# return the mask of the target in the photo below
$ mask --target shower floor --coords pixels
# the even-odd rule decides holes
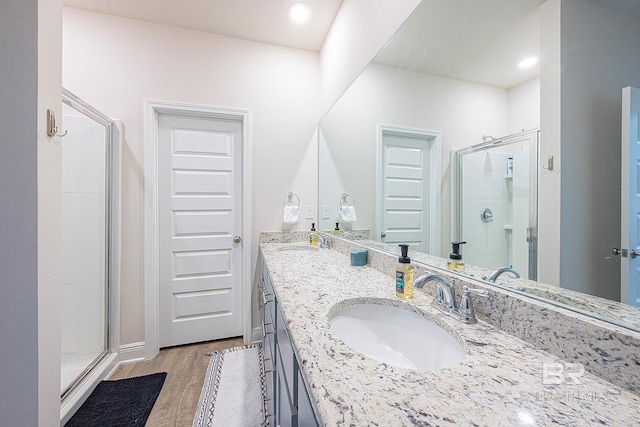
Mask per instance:
[[[61,365],[61,393],[81,375],[100,355],[101,351],[95,351],[95,352],[76,354],[62,354]]]

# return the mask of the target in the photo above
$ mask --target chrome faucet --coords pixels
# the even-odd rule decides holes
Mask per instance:
[[[455,311],[457,307],[454,290],[447,280],[442,276],[437,274],[427,273],[417,278],[414,282],[414,287],[421,288],[428,282],[433,281],[437,282],[436,291],[436,295],[433,304],[445,311]]]
[[[345,238],[351,237],[352,238],[357,238],[356,234],[354,232],[350,231],[345,231],[347,232],[342,233],[340,237]]]
[[[423,288],[426,283],[430,281],[437,282],[433,304],[437,308],[450,316],[458,318],[461,322],[472,324],[477,323],[474,309],[471,298],[471,294],[486,297],[489,295],[487,290],[474,289],[464,286],[463,289],[463,294],[460,299],[460,306],[457,305],[453,285],[446,280],[443,276],[437,274],[427,273],[417,278],[414,282],[414,287],[419,288]]]
[[[321,248],[324,249],[329,249],[329,238],[330,237],[321,235],[315,232],[311,232],[307,237],[310,238],[315,235],[320,242],[321,244]]]
[[[483,277],[484,280],[495,283],[499,276],[506,273],[509,277],[514,278],[520,278],[520,274],[516,271],[509,267],[501,267],[493,271],[487,276]]]

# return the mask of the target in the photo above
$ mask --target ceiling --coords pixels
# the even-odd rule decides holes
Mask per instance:
[[[319,51],[343,0],[303,0],[311,9],[311,18],[304,24],[296,24],[289,19],[288,7],[295,0],[116,0],[63,0],[64,6],[117,16],[212,33],[249,40],[314,51]]]
[[[540,36],[539,7],[546,0],[520,0],[516,1],[494,0],[424,0],[375,58],[374,62],[429,74],[505,88],[509,88],[539,76],[539,65],[522,71],[517,66],[518,62],[528,56],[539,56],[539,40]]]
[[[374,59],[374,62],[419,72],[504,88],[510,88],[539,76],[539,65],[524,70],[517,67],[518,62],[528,56],[540,57],[540,19],[539,8],[546,0],[424,0]],[[640,0],[588,0],[593,3],[628,14],[640,17]]]
[[[523,71],[517,67],[517,62],[527,56],[539,56],[540,23],[539,6],[547,0],[424,0],[375,58],[374,62],[439,76],[505,88],[509,88],[539,76],[539,65]],[[312,16],[306,24],[295,24],[288,17],[287,9],[293,0],[62,0],[65,6],[118,16],[306,50],[319,51],[323,43],[343,0],[303,0],[312,8]],[[589,0],[594,3],[640,17],[640,0]]]

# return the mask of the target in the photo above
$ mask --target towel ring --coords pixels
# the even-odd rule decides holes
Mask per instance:
[[[354,206],[355,208],[355,201],[354,197],[347,193],[343,193],[340,198],[339,203],[339,208],[341,208],[344,206]],[[349,197],[351,200],[350,205],[348,199]]]
[[[300,199],[295,193],[289,192],[284,196],[283,201],[283,206],[298,206],[299,208],[300,203]],[[291,203],[294,198],[298,201],[294,204],[287,204],[287,202]]]

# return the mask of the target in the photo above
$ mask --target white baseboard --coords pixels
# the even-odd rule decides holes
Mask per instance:
[[[131,363],[140,361],[145,360],[145,342],[135,342],[137,343],[124,344],[119,347],[119,363]]]
[[[256,327],[252,329],[252,343],[257,343],[262,341],[262,331],[260,327]]]

